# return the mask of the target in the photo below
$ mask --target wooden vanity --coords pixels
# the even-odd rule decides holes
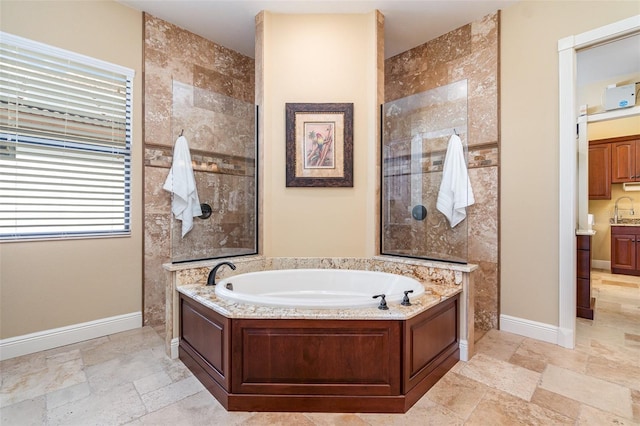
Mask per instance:
[[[576,313],[577,317],[593,320],[594,316],[595,298],[591,297],[591,251],[592,235],[577,235],[577,287],[576,302],[577,306]]]
[[[229,318],[181,293],[179,300],[181,337],[178,356],[223,406],[231,411],[355,412],[404,413],[424,395],[459,359],[459,293],[408,319],[319,319]]]

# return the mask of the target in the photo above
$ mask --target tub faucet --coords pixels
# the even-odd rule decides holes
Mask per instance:
[[[381,298],[380,305],[379,303],[378,309],[383,310],[387,310],[389,309],[385,298],[386,298],[386,295],[384,294],[380,294],[378,295],[374,295],[373,297],[374,299],[379,298]]]
[[[634,215],[633,203],[634,199],[628,196],[623,196],[618,198],[615,202],[614,209],[614,223],[618,223],[619,218],[620,220],[619,214],[619,210],[618,205],[619,201],[626,198],[627,199],[632,203],[631,209],[629,209],[631,213],[631,215]]]
[[[213,267],[209,274],[207,281],[207,286],[216,285],[215,278],[216,280],[216,274],[219,268],[223,266],[224,265],[228,265],[232,270],[236,270],[236,266],[231,262],[229,261],[225,261],[219,263]]]

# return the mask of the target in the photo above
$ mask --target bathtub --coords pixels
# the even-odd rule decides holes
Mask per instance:
[[[424,287],[420,282],[412,278],[395,274],[371,271],[326,269],[293,269],[289,270],[276,270],[239,274],[220,281],[215,288],[216,296],[229,301],[264,306],[321,309],[377,307],[381,298],[373,299],[374,295],[385,294],[387,303],[400,303],[404,296],[404,292],[410,290],[409,296],[410,300],[424,294]]]

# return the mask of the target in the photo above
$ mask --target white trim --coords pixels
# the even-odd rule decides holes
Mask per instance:
[[[577,49],[587,48],[596,44],[612,40],[626,36],[640,30],[640,15],[636,15],[598,28],[574,36],[574,47]]]
[[[576,51],[599,43],[616,39],[640,30],[640,14],[578,35],[566,37],[558,41],[559,63],[559,226],[558,234],[559,256],[558,284],[559,288],[559,325],[556,329],[556,340],[559,345],[569,348],[575,347],[576,311],[576,236],[575,238],[577,195],[577,146],[575,130],[579,111],[576,106]],[[507,328],[510,323],[507,317]]]
[[[556,344],[561,344],[560,340],[567,340],[565,329],[561,334],[558,327],[552,325],[516,317],[505,315],[500,315],[500,330],[539,340]],[[568,336],[572,342],[573,340],[573,336]],[[559,338],[562,333],[563,338],[559,340]]]
[[[601,260],[597,260],[593,259],[591,264],[592,268],[597,269],[606,270],[610,271],[611,269],[611,261]]]
[[[41,351],[46,350],[112,334],[142,327],[142,314],[140,311],[131,313],[58,328],[0,340],[0,360],[4,360]]]
[[[577,116],[575,83],[576,79],[576,55],[573,47],[559,51],[559,211],[559,278],[559,327],[575,331],[576,281],[576,238],[575,234],[577,213],[577,148],[576,128]],[[573,38],[569,37],[558,42],[558,46],[570,44],[569,41],[573,42]],[[568,348],[574,348],[574,342],[569,342]]]
[[[640,105],[633,107],[615,110],[591,114],[587,116],[587,122],[591,123],[596,122],[611,120],[636,116],[640,114]]]
[[[469,361],[469,348],[468,341],[465,339],[460,339],[459,344],[459,357],[460,361],[465,361],[465,362]]]
[[[555,343],[560,346],[567,348],[573,348],[575,345],[575,329],[562,328],[558,327],[557,330],[557,341],[550,343]]]
[[[173,359],[177,359],[179,356],[179,344],[180,338],[172,338],[170,344],[170,358]]]

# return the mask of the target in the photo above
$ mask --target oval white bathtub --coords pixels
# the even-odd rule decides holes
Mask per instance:
[[[241,274],[230,277],[221,281],[216,285],[215,292],[218,297],[234,302],[276,307],[309,308],[321,309],[374,307],[379,305],[381,298],[373,299],[374,295],[385,294],[387,303],[400,303],[404,295],[404,291],[413,290],[409,295],[411,300],[424,293],[424,288],[420,282],[412,278],[389,273],[370,271],[326,269],[292,269],[290,270],[273,270]]]

